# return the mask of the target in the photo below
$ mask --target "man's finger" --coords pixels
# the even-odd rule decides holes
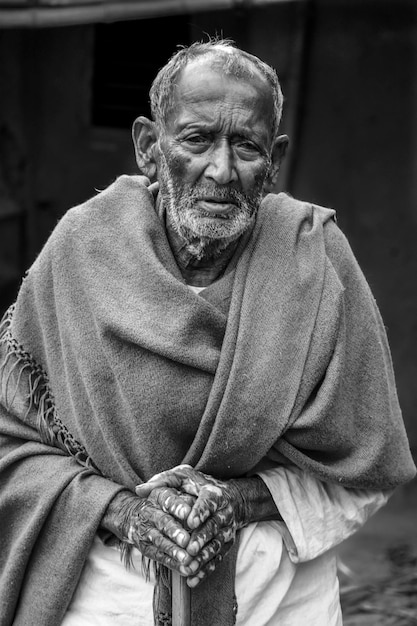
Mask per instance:
[[[175,560],[178,565],[189,565],[194,558],[188,554],[186,550],[180,547],[162,534],[155,528],[151,528],[147,534],[147,541],[161,552]]]
[[[206,483],[201,489],[188,517],[187,522],[188,526],[193,529],[198,527],[206,520],[225,504],[225,499],[220,487],[212,483]]]
[[[146,482],[136,486],[135,489],[136,495],[143,497],[147,497],[153,489],[160,487],[168,487],[179,488],[184,479],[184,475],[181,470],[192,469],[191,466],[184,464],[185,465],[180,465],[168,470],[156,474]]]
[[[184,576],[193,576],[198,571],[199,565],[198,561],[192,559],[183,561],[181,559],[181,554],[175,553],[175,545],[172,549],[167,545],[160,547],[151,543],[140,543],[140,552],[146,557],[164,565],[170,569],[177,571]]]
[[[154,526],[164,535],[170,539],[180,547],[184,548],[189,544],[190,534],[182,526],[179,522],[178,522],[168,513],[155,509],[155,512],[151,519]]]
[[[145,540],[151,529],[155,528],[163,535],[172,541],[180,547],[184,548],[189,544],[190,535],[186,529],[172,516],[168,513],[163,511],[157,504],[149,501],[143,501],[141,511],[132,518],[128,534],[130,540],[134,539]]]
[[[160,506],[164,511],[169,513],[183,522],[189,515],[195,499],[187,494],[182,494],[176,489],[165,487],[155,488],[150,494],[149,498]]]
[[[228,525],[224,526],[220,523],[217,514],[211,518],[200,528],[192,533],[192,534],[186,549],[189,554],[193,556],[200,557],[201,553],[210,542],[217,540],[223,545],[224,544],[234,540],[236,532],[236,524],[231,521]]]
[[[223,544],[219,552],[217,552],[213,558],[204,564],[200,568],[196,573],[192,575],[187,578],[187,582],[188,586],[192,588],[195,587],[203,580],[214,571],[218,564],[222,561],[224,557],[233,545],[233,541]]]
[[[186,548],[188,553],[194,556],[198,555],[205,545],[212,540],[218,535],[220,531],[220,527],[215,517],[212,517],[206,522],[197,530],[192,532],[189,542]]]

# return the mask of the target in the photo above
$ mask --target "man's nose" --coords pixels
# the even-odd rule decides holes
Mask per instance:
[[[235,160],[232,148],[225,140],[218,145],[213,147],[210,156],[210,160],[205,172],[205,175],[213,180],[217,183],[223,185],[231,182],[237,180],[237,174],[235,166]]]

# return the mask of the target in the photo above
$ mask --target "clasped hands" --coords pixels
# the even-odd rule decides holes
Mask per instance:
[[[237,480],[221,481],[200,472],[187,465],[181,465],[153,476],[149,481],[136,487],[137,497],[127,496],[130,500],[125,501],[122,532],[115,533],[124,540],[136,546],[144,556],[154,560],[187,577],[187,584],[193,588],[214,570],[233,544],[238,529],[245,525],[245,500],[237,484]]]

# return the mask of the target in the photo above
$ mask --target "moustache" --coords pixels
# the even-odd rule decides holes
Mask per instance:
[[[191,201],[209,198],[213,200],[233,203],[239,206],[244,203],[246,203],[248,199],[246,195],[236,189],[229,187],[224,187],[216,185],[215,183],[211,184],[204,183],[198,185],[190,186],[187,191],[187,195]]]

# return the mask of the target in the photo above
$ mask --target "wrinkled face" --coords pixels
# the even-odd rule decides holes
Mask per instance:
[[[160,133],[157,164],[162,196],[171,222],[179,233],[187,239],[194,237],[234,240],[253,222],[263,194],[263,188],[270,164],[273,105],[272,98],[268,85],[262,76],[247,80],[226,76],[211,68],[208,61],[203,59],[187,65],[177,81],[173,106],[168,114],[165,127]]]

